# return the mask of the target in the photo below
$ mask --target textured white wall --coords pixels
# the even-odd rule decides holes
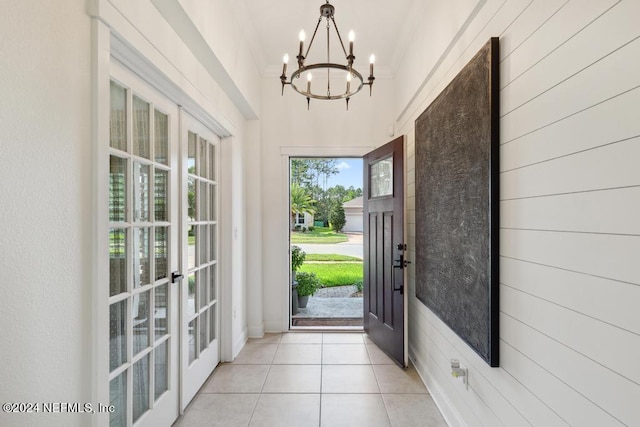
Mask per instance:
[[[244,144],[247,122],[235,104],[184,43],[150,1],[128,2],[101,0],[92,1],[62,0],[50,5],[6,0],[0,15],[0,130],[0,209],[3,213],[0,228],[1,265],[5,282],[0,288],[0,384],[0,402],[91,402],[93,389],[108,373],[92,365],[95,356],[92,352],[92,276],[94,235],[92,182],[96,177],[92,166],[92,98],[91,94],[92,36],[88,5],[108,23],[117,37],[124,39],[171,82],[234,135],[225,141],[231,159],[222,166],[228,172],[224,190],[229,197],[222,207],[229,225],[222,232],[230,255],[227,283],[232,281],[232,306],[225,308],[232,322],[229,339],[240,347],[246,338],[246,312],[245,261],[246,245]],[[90,421],[85,415],[19,415],[0,413],[0,425],[87,425]],[[253,69],[255,81],[260,81],[258,73]],[[172,90],[166,95],[172,98],[177,92]],[[232,66],[246,67],[245,61]],[[245,95],[250,98],[250,86]]]
[[[90,20],[77,0],[61,0],[36,4],[20,1],[3,1],[0,16],[0,168],[0,268],[3,278],[0,294],[0,402],[88,402],[91,397],[91,270],[91,198],[90,33]],[[0,426],[38,425],[81,426],[87,425],[87,417],[77,415],[9,414],[0,411]]]
[[[415,270],[410,267],[410,353],[451,425],[495,426],[544,425],[616,426],[640,424],[640,371],[636,363],[640,358],[640,270],[638,266],[640,201],[640,125],[637,119],[640,84],[640,3],[633,1],[599,0],[579,1],[554,0],[488,0],[464,29],[436,70],[423,69],[424,77],[433,72],[409,105],[398,103],[399,129],[408,136],[408,171],[410,259],[415,259],[415,152],[414,120],[491,36],[501,37],[500,254],[500,368],[490,368],[415,296]],[[469,368],[469,389],[450,376],[449,358],[457,358]],[[415,86],[399,88],[398,94],[419,89]],[[407,57],[405,65],[412,69],[413,57]]]
[[[264,69],[264,64],[254,55],[260,53],[250,43],[257,43],[257,37],[252,33],[252,29],[244,22],[243,2],[224,0],[211,0],[207,1],[195,0],[179,0],[181,5],[210,48],[233,79],[234,83],[246,99],[246,103],[253,109],[256,115],[260,115],[261,74],[258,70]]]
[[[246,201],[247,231],[247,252],[245,268],[246,272],[246,304],[244,308],[246,312],[248,335],[253,337],[262,336],[264,332],[263,303],[263,270],[262,247],[263,242],[262,193],[262,171],[263,167],[262,158],[262,143],[260,135],[261,129],[260,122],[255,121],[248,124],[248,142],[245,150],[246,184],[247,197]]]

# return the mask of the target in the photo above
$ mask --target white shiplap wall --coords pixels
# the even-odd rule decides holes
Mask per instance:
[[[477,426],[564,425],[587,426],[640,426],[640,0],[488,0],[480,3],[434,70],[415,70],[412,57],[405,58],[402,69],[424,74],[420,91],[409,104],[397,105],[399,131],[407,136],[407,171],[409,258],[415,261],[415,119],[491,36],[500,36],[501,108],[500,193],[500,368],[491,368],[415,297],[415,269],[409,269],[409,341],[411,357],[450,424]],[[449,358],[459,358],[469,369],[468,388],[450,376]],[[408,46],[411,51],[423,51],[425,46]],[[400,78],[398,82],[415,82],[416,78]]]

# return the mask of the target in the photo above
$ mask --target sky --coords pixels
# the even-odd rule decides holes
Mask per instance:
[[[328,181],[328,188],[337,185],[341,185],[347,188],[352,185],[355,188],[363,188],[363,172],[362,168],[363,160],[360,158],[337,158],[337,166],[341,173],[331,176]]]

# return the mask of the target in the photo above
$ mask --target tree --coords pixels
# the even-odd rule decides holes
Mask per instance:
[[[310,159],[291,159],[291,165],[290,163],[291,173],[291,182],[305,188],[309,189],[314,181],[310,167]]]
[[[294,228],[296,214],[302,214],[306,213],[313,214],[315,213],[315,205],[316,201],[312,199],[305,189],[296,183],[292,183],[290,189],[290,196],[291,218],[291,227]]]
[[[291,171],[291,183],[296,184],[305,189],[307,194],[316,202],[314,206],[315,210],[314,215],[316,221],[322,221],[326,225],[330,224],[329,217],[332,206],[336,203],[342,204],[342,203],[353,199],[362,195],[362,189],[351,186],[348,189],[341,185],[337,185],[327,189],[328,182],[330,177],[339,173],[336,159],[300,158],[293,158],[290,163]]]
[[[329,177],[339,173],[335,159],[301,158],[291,159],[290,167],[291,169],[291,182],[297,184],[306,189],[313,199],[319,200],[326,189]]]
[[[346,223],[345,213],[343,208],[342,203],[334,203],[329,215],[329,222],[332,229],[337,232],[341,232]]]
[[[357,188],[357,189],[352,186],[350,186],[346,191],[346,195],[344,196],[343,201],[344,202],[355,199],[355,198],[363,196],[363,192],[361,188]]]

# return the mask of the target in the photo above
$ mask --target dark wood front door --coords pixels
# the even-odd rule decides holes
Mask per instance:
[[[364,156],[364,322],[364,329],[372,340],[401,366],[407,366],[405,330],[405,302],[404,271],[406,264],[404,257],[406,249],[404,238],[404,164],[403,137],[400,137]]]

